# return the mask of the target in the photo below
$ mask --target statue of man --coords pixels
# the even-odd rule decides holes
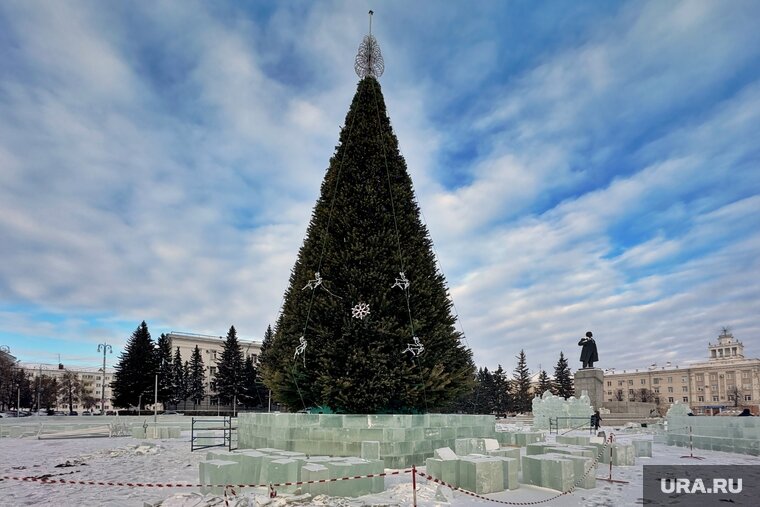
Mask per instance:
[[[592,337],[592,332],[589,331],[577,344],[582,347],[581,355],[580,359],[583,365],[583,369],[594,367],[593,363],[599,360],[595,341]]]

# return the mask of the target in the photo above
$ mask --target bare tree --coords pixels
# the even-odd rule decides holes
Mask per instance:
[[[650,390],[646,388],[642,388],[637,393],[638,397],[638,401],[643,402],[654,402],[655,398],[654,393]]]
[[[614,399],[617,401],[624,401],[624,393],[622,389],[617,389],[614,395]]]
[[[68,401],[69,413],[73,412],[73,403],[79,401],[82,395],[83,387],[76,373],[66,370],[62,376],[59,384],[60,394],[64,399]]]
[[[728,399],[734,401],[734,407],[738,407],[741,398],[743,394],[741,389],[736,385],[730,385],[727,389],[727,393]]]

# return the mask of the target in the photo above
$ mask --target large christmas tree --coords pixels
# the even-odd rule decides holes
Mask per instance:
[[[370,54],[340,135],[340,141],[330,163],[290,280],[274,336],[262,356],[262,375],[274,398],[294,411],[320,405],[344,413],[411,412],[441,410],[471,387],[474,369],[470,351],[461,343],[443,275],[438,271],[428,231],[422,223],[411,180],[389,120],[377,75],[377,63]],[[378,51],[371,35],[363,43],[364,50]]]

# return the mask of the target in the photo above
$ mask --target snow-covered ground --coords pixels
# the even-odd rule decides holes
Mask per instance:
[[[154,483],[198,483],[198,462],[204,458],[204,451],[190,452],[189,433],[184,431],[182,439],[157,441],[153,450],[141,447],[142,441],[129,437],[59,440],[46,440],[7,438],[0,439],[0,476],[61,478],[73,480]],[[202,495],[194,488],[109,487],[103,486],[63,484],[45,484],[7,479],[0,481],[0,506],[46,505],[65,506],[138,506],[161,503],[165,507],[196,507],[225,504],[223,498]],[[637,458],[637,467],[614,467],[613,478],[630,482],[626,484],[597,481],[597,489],[576,491],[544,504],[554,506],[621,506],[642,504],[643,464],[758,464],[758,457],[713,451],[695,450],[695,454],[706,459],[698,461],[680,458],[689,450],[655,443],[653,447],[654,458]],[[387,490],[383,493],[355,499],[343,499],[322,497],[310,498],[283,495],[271,501],[264,490],[238,490],[230,505],[244,506],[269,505],[368,506],[406,506],[412,504],[411,476],[386,477]],[[489,504],[461,493],[442,488],[419,477],[417,497],[418,505],[427,507],[449,505],[453,507]],[[556,496],[557,491],[522,485],[518,490],[487,495],[494,499],[519,502],[536,501]],[[606,477],[609,473],[608,465],[600,465],[596,477]],[[628,441],[632,435],[618,434],[618,441]]]

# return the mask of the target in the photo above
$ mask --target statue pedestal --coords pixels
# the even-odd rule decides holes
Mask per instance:
[[[576,371],[574,378],[575,397],[580,397],[583,391],[587,392],[591,404],[594,410],[600,410],[604,401],[604,379],[603,370],[596,368],[588,368]]]

